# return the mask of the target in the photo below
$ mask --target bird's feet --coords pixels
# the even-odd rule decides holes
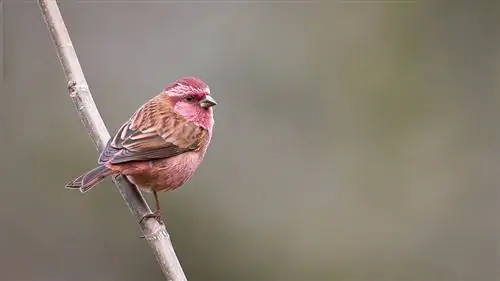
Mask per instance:
[[[156,212],[150,213],[142,217],[139,222],[141,224],[148,218],[153,218],[157,220],[160,224],[164,225],[164,223],[163,219],[159,210],[154,211]],[[149,239],[149,238],[143,235],[142,235],[138,237],[141,238]]]
[[[163,219],[159,210],[157,210],[152,213],[147,214],[140,219],[139,223],[141,224],[148,218],[153,218],[157,220],[160,224],[164,224],[164,223]]]

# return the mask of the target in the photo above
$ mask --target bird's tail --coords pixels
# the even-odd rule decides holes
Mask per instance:
[[[86,192],[110,175],[113,174],[113,171],[104,165],[101,165],[81,175],[67,184],[66,183],[66,188],[71,189],[79,189],[82,194]]]

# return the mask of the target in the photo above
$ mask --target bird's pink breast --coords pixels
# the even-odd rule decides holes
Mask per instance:
[[[158,191],[164,191],[176,189],[188,181],[193,175],[203,158],[204,151],[200,151],[198,152],[189,152],[170,158],[144,162],[138,162],[120,165],[121,174],[126,175],[134,184],[143,189]]]

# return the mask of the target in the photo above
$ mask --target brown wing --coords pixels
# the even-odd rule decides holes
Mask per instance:
[[[157,96],[143,106],[133,115],[129,121],[125,123],[109,141],[107,145],[101,154],[98,161],[99,164],[107,163],[116,164],[134,161],[147,161],[172,157],[188,151],[194,151],[200,149],[206,139],[207,132],[202,128],[188,121],[174,111],[168,101],[158,96]]]

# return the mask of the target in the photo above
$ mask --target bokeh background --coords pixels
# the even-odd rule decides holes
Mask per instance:
[[[158,93],[164,85],[183,75],[195,75],[207,80],[217,101],[215,136],[204,162],[190,182],[175,192],[160,194],[173,243],[189,280],[308,281],[345,280],[443,281],[452,280],[489,281],[500,280],[500,149],[500,78],[500,2],[489,1],[212,1],[74,1],[60,1],[61,9],[98,107],[110,131],[114,132],[143,102]],[[1,93],[0,276],[0,280],[61,280],[88,281],[164,280],[147,243],[139,238],[139,228],[110,180],[85,195],[63,189],[64,183],[95,165],[97,154],[67,94],[65,80],[51,40],[35,1],[5,0],[1,4]]]

